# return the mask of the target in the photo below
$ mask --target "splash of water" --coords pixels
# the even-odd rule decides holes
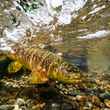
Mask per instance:
[[[17,43],[21,41],[26,35],[27,30],[31,31],[32,34],[34,34],[37,32],[46,30],[51,31],[55,29],[55,24],[59,25],[63,25],[70,24],[73,18],[75,18],[77,15],[77,11],[83,7],[86,4],[87,0],[50,0],[44,0],[38,1],[40,0],[28,1],[26,2],[22,0],[14,0],[12,6],[8,8],[3,10],[5,14],[5,15],[9,17],[9,20],[11,20],[9,25],[7,26],[6,27],[3,32],[3,38],[1,38],[0,43],[0,49],[3,50],[10,50],[9,46],[7,42],[9,42],[9,41]],[[6,48],[7,46],[7,49]]]

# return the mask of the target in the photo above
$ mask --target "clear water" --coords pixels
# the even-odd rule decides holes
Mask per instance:
[[[108,0],[86,0],[68,0],[68,2],[59,2],[59,4],[54,5],[48,0],[49,4],[45,2],[47,0],[43,1],[42,0],[41,6],[33,10],[33,9],[28,8],[27,11],[23,10],[16,1],[12,6],[11,0],[9,3],[5,1],[7,5],[0,8],[0,22],[1,44],[2,50],[5,46],[6,48],[7,39],[13,41],[13,42],[17,42],[22,39],[27,38],[25,37],[24,37],[28,29],[29,30],[35,35],[36,33],[37,37],[32,38],[35,39],[30,43],[38,45],[40,43],[51,45],[54,48],[59,52],[64,53],[64,57],[70,62],[72,63],[76,63],[80,68],[89,72],[95,72],[102,73],[104,72],[109,73],[110,71],[110,51],[109,53],[110,47],[110,14],[110,1]],[[15,9],[18,5],[21,9],[21,11]],[[8,7],[11,10],[12,16],[11,16],[9,11],[7,11]],[[17,20],[13,20],[13,14]],[[19,26],[19,22],[20,20],[21,24]],[[3,49],[6,50],[7,48]]]

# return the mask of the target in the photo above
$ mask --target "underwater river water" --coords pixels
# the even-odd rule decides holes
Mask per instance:
[[[25,3],[25,1],[21,0],[21,2],[16,0],[14,1],[14,5],[13,7],[13,2],[10,0],[10,2],[6,0],[6,1],[1,2],[1,7],[0,22],[1,44],[1,49],[2,47],[2,42],[8,42],[8,40],[11,40],[15,42],[19,42],[20,39],[24,39],[25,34],[27,30],[33,31],[34,29],[34,35],[36,32],[38,37],[36,37],[38,44],[36,43],[37,46],[40,43],[50,45],[54,48],[59,52],[61,53],[63,52],[66,59],[71,62],[76,64],[83,69],[92,72],[108,72],[109,74],[110,68],[110,62],[109,64],[110,56],[110,51],[109,53],[110,47],[109,41],[110,31],[110,1],[108,0],[102,1],[104,0],[87,0],[89,1],[83,0],[75,1],[70,0],[65,2],[65,1],[61,2],[63,1],[58,0],[58,4],[57,2],[53,3],[54,5],[50,4],[48,7],[48,4],[51,3],[49,0],[45,1],[41,1],[37,0],[33,1],[32,5],[31,3],[32,1]],[[34,10],[32,7],[34,3],[35,7],[36,6]],[[7,44],[3,44],[4,47]],[[28,7],[29,2],[30,4]]]
[[[36,0],[30,1],[20,0],[15,0],[13,5],[13,1],[9,0],[1,0],[0,3],[0,50],[5,51],[11,51],[11,48],[10,44],[18,43],[23,40],[23,42],[28,39],[30,38],[26,38],[26,32],[32,32],[33,35],[38,37],[33,37],[31,42],[26,43],[30,46],[33,45],[38,45],[42,46],[47,45],[48,49],[57,54],[62,55],[69,62],[74,64],[74,63],[83,71],[88,74],[92,74],[92,77],[95,78],[95,73],[102,74],[110,74],[110,0],[71,0],[65,1],[67,0],[60,0],[64,2],[59,2],[59,4],[54,5],[48,0],[41,0],[43,1]],[[30,6],[32,1],[35,6],[35,7]],[[102,110],[100,109],[93,109],[96,110]],[[33,7],[36,9],[33,11]],[[56,110],[61,110],[59,109],[55,109]],[[50,109],[50,110],[54,110],[54,109]]]

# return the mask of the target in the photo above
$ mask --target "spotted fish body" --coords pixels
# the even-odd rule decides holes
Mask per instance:
[[[31,83],[39,84],[40,83],[44,83],[49,80],[48,79],[52,78],[51,79],[60,81],[66,83],[64,82],[69,83],[73,83],[79,81],[81,76],[80,77],[80,72],[78,68],[74,65],[72,65],[68,63],[61,57],[51,52],[44,49],[41,49],[37,47],[35,48],[30,47],[30,48],[25,47],[21,47],[19,45],[12,47],[13,51],[13,52],[10,56],[11,58],[19,61],[29,69],[30,69],[32,73],[31,76]]]

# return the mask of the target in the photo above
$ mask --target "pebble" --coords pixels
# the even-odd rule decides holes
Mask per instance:
[[[47,105],[46,110],[61,110],[61,108],[60,103],[52,102],[52,103]]]
[[[91,102],[86,102],[86,107],[88,107],[88,109],[91,109],[93,105]]]
[[[110,93],[106,92],[104,93],[102,93],[98,96],[102,99],[110,99]]]
[[[43,107],[44,109],[45,103],[40,103],[42,104],[39,104],[32,106],[31,110],[42,110]],[[26,110],[27,110],[27,109],[26,108]],[[30,110],[30,109],[29,108],[29,110]],[[46,110],[46,109],[45,108],[45,110]],[[47,108],[47,110],[48,110],[48,109]]]
[[[77,95],[76,98],[77,101],[86,101],[87,97],[82,95],[81,97],[81,95]]]
[[[27,109],[25,105],[26,104],[24,100],[22,98],[18,98],[15,103],[14,105],[14,109],[12,110],[27,110]]]
[[[96,106],[95,106],[91,109],[94,110],[101,110],[101,108]]]
[[[14,108],[14,106],[12,105],[0,105],[0,110],[13,110]]]
[[[110,110],[109,108],[105,108],[102,110]]]
[[[107,107],[110,108],[110,100],[109,99],[105,99],[104,102]]]
[[[92,96],[92,103],[94,103],[96,105],[100,105],[101,101],[100,100],[97,96]]]
[[[25,105],[25,101],[23,99],[19,98],[18,98],[16,102],[19,106],[21,106]]]
[[[73,108],[71,104],[67,103],[63,103],[61,109],[62,110],[73,110]]]
[[[14,108],[13,110],[19,110],[20,109],[18,105],[16,104],[15,103]]]
[[[82,93],[78,93],[81,91],[70,91],[69,90],[68,95],[73,96],[75,96],[80,94]]]

